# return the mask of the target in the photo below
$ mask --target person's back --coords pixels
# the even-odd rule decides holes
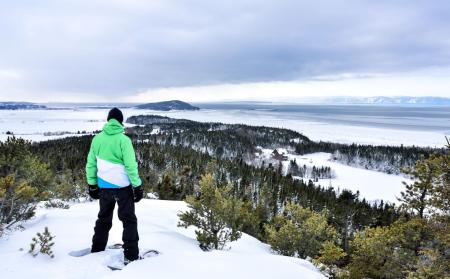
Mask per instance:
[[[101,133],[97,134],[92,141],[91,149],[88,156],[87,171],[88,184],[97,184],[101,188],[117,188],[129,186],[131,184],[134,186],[140,186],[141,182],[138,175],[137,169],[137,165],[133,148],[130,138],[123,134],[124,130],[123,126],[116,119],[112,118],[105,125]]]
[[[119,218],[123,223],[123,236],[125,261],[132,261],[137,259],[139,254],[138,243],[137,219],[135,215],[134,202],[138,202],[143,197],[143,191],[141,185],[141,180],[138,174],[138,167],[131,139],[124,134],[124,128],[122,124],[123,116],[119,109],[113,108],[108,115],[108,121],[105,125],[102,131],[93,138],[87,160],[86,169],[86,175],[89,186],[89,195],[94,199],[99,199],[100,209],[94,231],[91,252],[95,252],[104,251],[107,244],[109,231],[112,226],[113,210],[117,201]]]

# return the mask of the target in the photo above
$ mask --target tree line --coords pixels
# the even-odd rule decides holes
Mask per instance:
[[[298,132],[287,129],[259,126],[252,126],[240,124],[227,124],[212,122],[203,123],[184,119],[176,119],[154,115],[141,115],[128,118],[127,122],[138,126],[128,128],[127,132],[136,136],[138,140],[160,143],[186,146],[209,154],[218,158],[230,158],[241,157],[246,163],[253,164],[259,145],[268,148],[277,148],[282,147],[301,155],[316,152],[327,152],[333,154],[333,159],[347,165],[394,174],[400,174],[404,168],[412,167],[417,160],[427,157],[434,153],[443,153],[444,149],[426,147],[408,146],[384,146],[353,144],[343,144],[323,141],[315,142]],[[159,131],[155,135],[154,131]]]

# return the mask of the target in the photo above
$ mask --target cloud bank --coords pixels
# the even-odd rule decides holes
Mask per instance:
[[[431,79],[443,69],[450,68],[450,2],[442,0],[428,1],[392,0],[318,0],[313,2],[300,0],[256,1],[173,1],[169,0],[139,1],[100,0],[36,1],[5,1],[0,10],[0,99],[19,99],[97,100],[108,99],[121,100],[169,88],[215,87],[234,85],[271,84],[329,82],[325,77],[348,80],[347,75],[358,76],[397,75],[401,81],[403,75],[420,71],[430,73]],[[446,92],[421,92],[422,95],[443,95],[450,93]],[[399,92],[391,94],[403,95],[409,93]],[[307,94],[302,91],[295,94]]]

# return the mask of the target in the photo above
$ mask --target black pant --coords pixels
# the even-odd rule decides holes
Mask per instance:
[[[123,233],[122,238],[125,258],[129,260],[137,260],[139,255],[138,243],[139,237],[137,227],[137,219],[135,215],[135,208],[132,187],[128,187],[115,189],[99,189],[99,199],[100,209],[94,230],[95,232],[93,238],[91,251],[94,252],[104,251],[107,245],[109,232],[112,226],[113,213],[116,201],[118,205],[118,216],[123,224]]]

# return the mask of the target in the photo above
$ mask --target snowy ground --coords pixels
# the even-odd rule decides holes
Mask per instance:
[[[321,121],[314,121],[295,118],[285,113],[277,113],[258,110],[227,110],[205,109],[197,111],[170,111],[166,112],[134,109],[123,109],[125,118],[135,115],[144,114],[155,114],[178,118],[183,118],[203,122],[241,123],[251,125],[260,125],[285,128],[299,131],[313,140],[322,140],[343,143],[347,143],[400,145],[437,146],[441,147],[445,145],[444,133],[433,131],[403,130],[375,127],[355,126],[332,123]],[[6,132],[10,131],[22,137],[35,141],[51,139],[59,136],[44,136],[43,132],[70,132],[85,131],[90,132],[101,129],[108,113],[108,109],[90,109],[81,108],[77,109],[51,110],[0,110],[0,141],[7,138]]]
[[[193,228],[187,229],[177,227],[178,218],[177,213],[187,208],[185,202],[150,200],[144,200],[137,204],[136,211],[139,221],[140,247],[160,250],[161,255],[132,263],[121,271],[110,271],[105,265],[118,260],[121,256],[121,250],[112,250],[76,258],[67,255],[71,251],[89,247],[98,208],[98,203],[92,202],[72,205],[70,209],[39,209],[35,218],[26,223],[24,231],[16,231],[0,239],[0,273],[2,278],[71,278],[164,278],[218,278],[268,278],[324,278],[310,262],[295,258],[281,256],[271,253],[268,246],[245,234],[239,241],[231,243],[231,250],[204,252],[198,247]],[[56,236],[54,250],[55,258],[51,259],[43,254],[35,258],[27,253],[31,239],[38,232],[42,232],[46,226]],[[110,244],[121,242],[122,225],[115,216],[109,240]]]
[[[104,109],[66,109],[64,110],[0,110],[0,140],[4,140],[9,136],[5,133],[8,131],[12,132],[17,136],[34,141],[40,141],[76,135],[78,131],[92,132],[97,130],[101,130],[105,123],[108,110]],[[58,135],[44,136],[45,132],[57,133],[58,132],[68,133],[64,135]]]
[[[381,199],[395,203],[400,194],[405,188],[401,181],[411,182],[410,180],[400,175],[393,175],[380,172],[352,167],[336,162],[330,160],[332,154],[323,152],[301,155],[289,154],[286,150],[278,149],[279,153],[285,153],[289,159],[283,162],[284,169],[287,171],[287,167],[290,161],[295,159],[299,167],[304,165],[320,167],[325,166],[329,167],[335,172],[336,177],[332,179],[321,179],[316,183],[324,187],[333,187],[340,190],[347,189],[352,190],[352,192],[360,191],[360,197],[371,201],[375,201]],[[268,158],[273,151],[272,149],[262,149],[263,153],[260,156]]]

